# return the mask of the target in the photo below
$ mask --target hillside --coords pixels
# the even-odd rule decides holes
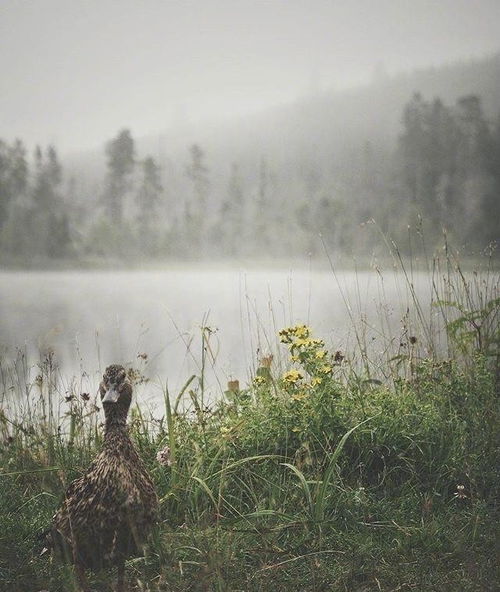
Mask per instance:
[[[302,151],[329,149],[356,145],[369,141],[391,147],[400,130],[401,115],[404,106],[416,91],[429,98],[440,97],[445,103],[455,103],[459,97],[470,93],[481,96],[485,112],[491,120],[500,114],[500,52],[492,56],[404,73],[373,82],[364,86],[340,92],[332,91],[306,98],[241,119],[222,123],[210,123],[198,126],[184,126],[168,130],[158,130],[158,135],[135,138],[139,156],[149,153],[169,164],[185,163],[188,145],[197,143],[204,147],[212,168],[227,167],[232,160],[258,161],[261,155],[283,161]],[[91,152],[67,155],[64,160],[69,171],[82,174],[91,170],[102,173],[104,169],[104,150],[99,148]],[[134,129],[133,122],[123,122],[123,127]],[[103,147],[107,139],[103,137]]]
[[[364,86],[341,92],[329,92],[266,111],[247,119],[201,129],[188,129],[180,134],[174,130],[170,135],[168,131],[160,133],[162,150],[173,158],[185,156],[185,149],[191,143],[196,142],[204,146],[213,165],[222,166],[234,159],[258,159],[260,155],[287,160],[298,152],[308,152],[312,147],[316,155],[323,149],[336,150],[343,147],[352,147],[368,141],[391,148],[400,130],[401,116],[404,106],[416,91],[430,99],[439,97],[446,103],[454,104],[460,96],[474,93],[481,97],[486,115],[493,120],[500,114],[500,53],[487,58],[467,61],[400,74]],[[157,154],[159,137],[138,138],[139,151]]]

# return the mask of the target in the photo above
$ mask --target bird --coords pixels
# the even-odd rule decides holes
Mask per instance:
[[[106,368],[99,390],[105,417],[104,439],[102,449],[85,473],[70,484],[65,493],[64,500],[54,516],[46,538],[46,546],[58,556],[74,565],[79,587],[84,592],[89,591],[86,569],[97,570],[113,566],[117,568],[117,592],[125,592],[125,559],[143,554],[147,538],[158,519],[158,497],[152,480],[128,434],[127,417],[132,398],[132,387],[124,367],[115,363]]]

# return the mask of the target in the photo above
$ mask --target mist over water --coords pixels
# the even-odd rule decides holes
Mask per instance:
[[[30,364],[36,367],[42,356],[53,350],[62,375],[68,377],[87,373],[94,382],[109,363],[123,363],[139,369],[155,383],[167,383],[173,392],[179,389],[191,374],[199,375],[202,361],[201,327],[208,327],[210,332],[206,367],[208,383],[216,390],[224,389],[227,380],[237,378],[244,386],[251,378],[262,356],[274,353],[276,367],[280,368],[279,351],[286,355],[286,348],[278,345],[277,331],[296,322],[310,325],[315,335],[324,339],[332,351],[355,347],[355,338],[348,307],[372,351],[382,353],[390,338],[399,339],[407,304],[405,283],[401,275],[391,273],[383,280],[374,272],[339,272],[336,279],[332,272],[297,269],[279,270],[196,269],[189,268],[159,271],[3,272],[0,278],[0,327],[2,359],[13,361],[18,348],[25,349]],[[413,278],[416,291],[424,304],[429,297],[429,280],[426,274],[420,273]],[[157,390],[145,388],[145,396],[150,400],[161,395]]]

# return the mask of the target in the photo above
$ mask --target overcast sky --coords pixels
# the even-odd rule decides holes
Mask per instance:
[[[20,136],[28,145],[54,143],[63,152],[100,146],[125,125],[137,136],[167,130],[173,123],[216,117],[233,117],[295,99],[316,89],[343,88],[370,80],[377,65],[382,64],[389,73],[491,54],[499,50],[500,0],[52,0],[0,0],[0,137],[9,141]]]

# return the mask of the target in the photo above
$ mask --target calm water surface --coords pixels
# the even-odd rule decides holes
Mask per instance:
[[[374,272],[339,272],[336,277],[329,271],[312,271],[300,269],[265,270],[205,269],[189,268],[155,271],[0,272],[0,353],[5,363],[14,359],[18,348],[26,351],[30,364],[37,365],[41,352],[53,351],[64,375],[87,373],[96,379],[108,363],[127,363],[140,368],[150,377],[167,381],[173,390],[183,384],[189,375],[198,371],[201,363],[201,326],[211,327],[210,345],[207,352],[208,373],[223,385],[227,379],[238,378],[243,383],[247,382],[261,355],[280,350],[275,334],[278,330],[293,323],[306,323],[333,349],[347,348],[354,343],[353,321],[364,330],[371,347],[383,349],[385,337],[398,338],[409,301],[407,284],[400,275],[390,270],[384,277]],[[430,292],[429,279],[425,273],[417,273],[413,279],[416,291],[423,302],[428,302]],[[211,369],[211,358],[216,357],[216,372]]]

